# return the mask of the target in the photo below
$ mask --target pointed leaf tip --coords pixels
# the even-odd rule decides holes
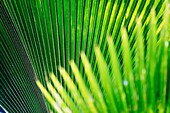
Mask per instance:
[[[45,79],[47,83],[49,81],[47,75],[45,75]]]
[[[108,44],[110,41],[112,41],[112,37],[110,35],[107,39]]]
[[[82,50],[80,54],[81,58],[85,56],[86,56],[84,52]]]
[[[74,60],[70,60],[69,63],[69,65],[72,65],[74,62]]]
[[[126,28],[123,27],[122,30],[122,40],[126,40],[128,36],[127,37],[127,32]]]

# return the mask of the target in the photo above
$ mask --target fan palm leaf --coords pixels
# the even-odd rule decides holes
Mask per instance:
[[[170,95],[169,59],[169,44],[170,12],[167,0],[102,0],[27,0],[20,1],[16,0],[1,0],[2,6],[1,11],[2,17],[0,22],[2,63],[1,81],[2,85],[0,103],[10,112],[45,112],[50,111],[55,112],[90,112],[95,113],[102,112],[106,113],[115,112],[164,112],[168,113],[170,108]],[[40,94],[39,89],[41,90],[45,98],[45,102],[47,106],[47,111],[44,102],[43,96]],[[13,94],[9,94],[10,90]],[[10,19],[7,22],[6,18]],[[18,89],[22,87],[21,91]],[[25,87],[29,89],[26,91]]]

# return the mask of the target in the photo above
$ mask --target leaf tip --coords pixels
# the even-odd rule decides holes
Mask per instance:
[[[74,64],[74,60],[70,60],[69,63],[69,65],[73,65]]]
[[[112,37],[110,36],[108,36],[107,40],[108,44],[111,40],[112,42]]]
[[[59,65],[58,69],[60,72],[61,74],[63,69],[61,66],[60,66]]]
[[[49,81],[47,75],[45,75],[45,79],[48,84],[48,82]]]

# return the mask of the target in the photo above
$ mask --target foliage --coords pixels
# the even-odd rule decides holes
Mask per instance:
[[[50,80],[46,79],[48,92],[37,79],[36,83],[41,90],[49,103],[54,107],[57,112],[71,112],[75,113],[84,112],[98,113],[99,112],[103,113],[112,112],[116,113],[133,112],[143,112],[156,113],[154,112],[164,113],[164,112],[168,113],[170,109],[169,96],[168,84],[169,84],[167,80],[168,76],[168,60],[169,34],[168,30],[169,18],[169,11],[168,6],[165,11],[164,17],[162,23],[163,24],[159,34],[157,32],[156,19],[154,9],[151,10],[151,18],[149,24],[149,31],[146,39],[144,38],[143,33],[143,27],[141,23],[141,18],[138,18],[137,21],[136,34],[134,38],[134,42],[132,46],[130,44],[131,37],[128,37],[127,30],[124,28],[122,28],[121,39],[121,47],[116,51],[117,46],[113,42],[113,37],[106,38],[108,47],[109,59],[107,62],[104,58],[100,49],[99,46],[94,47],[95,54],[96,58],[95,63],[97,63],[98,68],[98,72],[95,72],[90,63],[84,52],[81,52],[80,56],[84,67],[84,71],[79,70],[73,60],[70,61],[70,65],[75,78],[75,81],[62,66],[58,68],[61,75],[65,83],[60,82],[52,72],[50,75]],[[119,61],[120,53],[119,55],[120,50],[122,53],[123,62]],[[83,75],[87,77],[85,80]],[[99,73],[99,78],[97,78],[98,73]],[[145,43],[144,40],[147,40]]]
[[[0,9],[2,20],[0,17],[0,33],[1,41],[2,65],[3,71],[1,75],[2,90],[0,90],[0,97],[4,96],[4,98],[0,98],[0,104],[2,104],[11,112],[41,112],[45,112],[46,108],[40,109],[43,105],[42,99],[38,89],[38,86],[46,98],[46,102],[48,109],[52,112],[90,112],[94,113],[101,112],[107,113],[114,112],[163,112],[170,113],[170,69],[170,51],[169,40],[170,26],[170,10],[168,4],[169,0],[2,0],[2,6],[6,11]],[[30,62],[32,67],[28,67]],[[26,55],[22,54],[26,51]],[[25,61],[28,65],[24,65]],[[13,92],[12,96],[9,92]],[[28,56],[29,61],[26,60]],[[10,89],[7,88],[9,85]],[[36,87],[35,80],[37,84]]]

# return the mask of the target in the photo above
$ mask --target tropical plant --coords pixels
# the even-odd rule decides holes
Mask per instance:
[[[170,48],[169,44],[170,38],[170,9],[168,4],[169,0],[2,0],[2,6],[0,24],[1,49],[2,57],[2,69],[0,83],[2,83],[0,91],[0,104],[4,106],[9,112],[46,112],[42,100],[39,90],[40,89],[46,100],[45,102],[49,111],[54,112],[68,112],[77,113],[81,112],[90,113],[96,113],[143,112],[156,113],[154,112],[166,113],[170,113],[170,64]],[[30,61],[32,68],[27,66]],[[20,49],[22,45],[25,49]],[[34,73],[29,73],[31,69]],[[19,56],[18,53],[25,56]],[[21,53],[26,52],[26,55]],[[35,86],[35,81],[38,86]],[[29,61],[26,60],[28,56]],[[26,64],[22,62],[27,61]]]
[[[61,83],[52,72],[50,75],[50,81],[46,78],[48,92],[38,80],[35,81],[43,93],[47,100],[51,105],[57,112],[70,112],[77,113],[81,112],[90,113],[99,113],[97,112],[105,113],[110,112],[116,113],[141,112],[156,113],[154,112],[165,113],[163,112],[170,113],[170,99],[168,95],[169,94],[167,76],[168,78],[168,59],[169,33],[168,29],[169,19],[170,10],[167,8],[165,11],[164,17],[162,23],[163,24],[159,34],[158,29],[156,25],[156,21],[154,9],[152,9],[151,14],[151,18],[149,22],[149,30],[146,38],[144,38],[143,33],[141,22],[141,18],[137,19],[136,33],[135,37],[128,37],[127,30],[124,28],[122,28],[121,39],[121,45],[116,52],[117,45],[113,43],[113,37],[106,38],[108,44],[108,48],[109,52],[107,54],[108,61],[104,60],[104,58],[98,46],[94,47],[96,59],[93,63],[97,63],[98,68],[96,72],[93,71],[88,59],[82,51],[80,55],[84,67],[84,71],[78,69],[78,68],[72,59],[69,63],[71,68],[74,75],[74,79],[68,74],[64,68],[59,66],[59,71],[65,83]],[[129,42],[134,39],[133,45]],[[122,52],[123,62],[120,56]],[[144,40],[148,40],[145,43]],[[83,77],[86,76],[86,79]]]

